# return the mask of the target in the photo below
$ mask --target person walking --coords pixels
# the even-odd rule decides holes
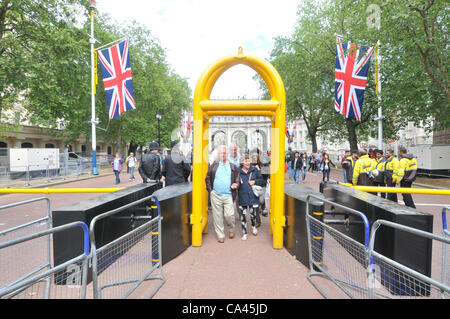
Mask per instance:
[[[291,147],[288,147],[288,152],[286,153],[285,160],[286,165],[288,169],[289,175],[289,179],[293,179],[294,177],[292,166],[292,160],[293,162],[295,155],[294,157],[294,152],[293,152]]]
[[[336,165],[332,162],[327,153],[326,152],[323,156],[323,159],[321,164],[321,168],[320,168],[323,174],[323,176],[322,181],[325,182],[325,177],[327,182],[328,180],[329,182],[329,177],[331,169],[331,165],[335,167],[336,169]]]
[[[413,154],[407,154],[407,149],[401,146],[398,151],[400,159],[399,162],[399,167],[397,175],[397,179],[400,183],[400,188],[411,188],[413,182],[416,178],[418,164],[416,159]],[[404,204],[409,207],[416,208],[411,194],[407,193],[402,193]]]
[[[179,149],[179,144],[175,141],[171,141],[171,152],[164,158],[163,163],[162,175],[165,180],[165,186],[169,186],[174,184],[183,183],[187,181],[190,174],[190,166],[186,163],[184,157],[181,153]]]
[[[219,160],[212,163],[209,168],[205,179],[206,187],[210,195],[210,197],[214,226],[214,227],[219,243],[224,243],[225,236],[224,229],[224,218],[229,228],[229,238],[234,238],[235,234],[234,201],[236,200],[240,183],[240,175],[239,168],[227,160],[227,148],[224,146],[219,146]]]
[[[134,173],[137,160],[136,159],[133,152],[131,152],[128,157],[127,156],[126,162],[130,176],[129,179],[129,181],[134,181],[135,179]]]
[[[304,181],[306,176],[307,162],[308,164],[307,156],[306,152],[301,154],[301,167],[302,177],[302,181]]]
[[[122,160],[119,153],[116,153],[116,155],[112,163],[113,172],[115,173],[115,185],[119,184],[120,182],[120,177],[119,175],[122,170]]]
[[[399,167],[399,161],[393,154],[393,150],[389,149],[390,150],[386,150],[385,176],[385,178],[387,187],[396,187],[397,179],[397,174]],[[398,202],[398,200],[397,193],[387,193],[386,199],[391,200],[391,201]]]
[[[247,219],[246,217],[249,213],[252,227],[252,233],[256,236],[258,232],[256,223],[259,206],[259,198],[255,195],[252,187],[253,185],[264,186],[264,180],[257,167],[251,165],[250,155],[245,154],[241,162],[240,175],[240,183],[238,195],[238,200],[241,220],[242,232],[242,240],[247,240]]]
[[[160,157],[158,154],[159,144],[156,142],[151,142],[149,146],[150,153],[149,151],[142,156],[140,165],[138,170],[141,176],[144,183],[148,183],[151,181],[156,181],[161,185],[160,178],[161,180],[161,166]]]
[[[301,159],[299,156],[299,152],[297,151],[295,151],[295,156],[293,161],[292,162],[292,168],[294,172],[294,175],[293,173],[295,183],[298,184],[299,182],[299,177],[300,171],[302,167]]]
[[[376,164],[375,168],[378,172],[377,176],[375,177],[373,182],[374,186],[383,187],[385,186],[385,171],[386,161],[383,156],[383,151],[381,150],[376,149],[375,152],[375,160]],[[381,198],[386,198],[386,193],[380,193]]]

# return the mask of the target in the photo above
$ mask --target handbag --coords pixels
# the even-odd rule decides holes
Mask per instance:
[[[262,196],[264,192],[262,187],[258,185],[254,184],[255,185],[251,185],[252,190],[255,196],[258,197]],[[252,172],[249,177],[249,182],[251,179]]]

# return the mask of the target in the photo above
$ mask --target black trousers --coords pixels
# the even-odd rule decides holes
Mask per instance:
[[[387,193],[387,199],[396,202],[398,202],[397,193]],[[386,186],[389,187],[394,187],[397,185],[390,179],[388,179],[386,183]]]
[[[405,206],[416,208],[411,194],[407,193],[402,193],[404,204],[405,202]],[[400,187],[405,188],[411,188],[412,184],[412,182],[401,181],[400,183]]]
[[[374,186],[385,187],[385,183],[383,182],[378,182],[374,181],[373,184],[374,182]],[[386,198],[386,193],[380,193],[380,194],[382,198]]]

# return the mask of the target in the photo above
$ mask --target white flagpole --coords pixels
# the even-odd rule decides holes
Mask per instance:
[[[377,44],[377,70],[377,91],[378,103],[379,107],[378,108],[378,119],[377,117],[378,123],[378,148],[379,150],[383,150],[383,145],[382,141],[383,137],[383,120],[382,111],[381,96],[381,92],[380,71],[380,63],[381,59],[379,51],[380,51],[380,42],[378,39]]]
[[[95,105],[95,77],[94,62],[95,64],[94,57],[94,46],[95,42],[94,35],[94,18],[95,0],[91,0],[90,10],[91,30],[90,42],[91,48],[91,115],[91,129],[92,151],[92,175],[98,175],[99,173],[96,163],[96,128]]]

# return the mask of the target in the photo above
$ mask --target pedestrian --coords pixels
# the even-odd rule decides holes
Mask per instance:
[[[264,180],[263,194],[260,198],[260,212],[262,216],[267,217],[268,215],[268,210],[266,204],[266,194],[268,190],[269,185],[270,173],[270,158],[267,153],[268,152],[263,152],[260,158],[261,164],[261,168],[260,172]]]
[[[397,150],[400,158],[399,163],[399,167],[397,175],[398,180],[401,188],[411,188],[413,183],[416,178],[418,164],[416,159],[413,154],[407,154],[406,148],[401,147]],[[407,193],[402,193],[404,204],[409,207],[416,208],[411,194]]]
[[[360,150],[359,157],[355,164],[353,172],[353,176],[352,181],[353,185],[369,186],[373,186],[373,177],[374,179],[373,171],[376,165],[375,161],[368,156],[367,150],[363,149],[365,150]]]
[[[347,170],[346,168],[349,162],[348,163],[347,158],[350,158],[351,154],[352,153],[348,150],[346,150],[344,155],[341,161],[341,166],[343,169],[344,183],[349,183],[347,176]]]
[[[292,168],[294,172],[294,180],[297,185],[299,182],[299,176],[302,166],[302,160],[299,156],[299,152],[297,151],[295,151],[295,156],[293,161],[292,162]]]
[[[311,169],[311,170],[314,174],[315,168],[315,154],[313,151],[310,156],[308,171]]]
[[[301,167],[302,177],[302,181],[304,181],[306,176],[307,160],[307,156],[306,152],[301,154]]]
[[[238,151],[238,146],[235,144],[231,144],[230,149],[230,153],[228,157],[228,161],[235,165],[237,167],[241,166],[240,165],[240,155]]]
[[[161,171],[160,156],[158,155],[159,143],[155,142],[151,142],[149,146],[149,151],[142,156],[138,171],[142,177],[143,183],[148,183],[152,181],[159,183],[159,187],[161,187],[161,181],[160,183],[161,175]]]
[[[315,155],[315,160],[316,158],[315,164],[316,172],[319,172],[321,165],[322,156],[319,151]]]
[[[323,159],[321,164],[321,168],[323,175],[322,181],[325,182],[325,177],[328,182],[331,169],[331,165],[335,167],[336,169],[336,165],[332,162],[327,153],[326,152],[323,156]]]
[[[286,159],[285,161],[288,168],[289,175],[289,179],[293,179],[294,177],[294,173],[292,167],[292,162],[294,159],[294,152],[293,152],[291,147],[288,147],[288,151],[286,154],[285,159]]]
[[[225,238],[224,227],[224,218],[229,228],[229,238],[234,238],[235,234],[234,201],[236,200],[240,181],[240,177],[239,168],[227,160],[227,150],[226,146],[219,146],[219,160],[212,163],[209,168],[205,180],[207,189],[210,195],[211,204],[214,226],[219,243],[223,243]]]
[[[169,186],[175,184],[187,182],[190,174],[190,166],[186,162],[184,157],[179,149],[179,144],[175,141],[171,141],[171,149],[170,153],[164,158],[163,163],[162,175],[165,180],[165,186]]]
[[[127,166],[129,169],[129,175],[130,173],[129,181],[135,181],[134,173],[137,160],[136,159],[133,152],[131,152],[127,158],[126,161]]]
[[[389,149],[390,150],[386,150],[385,176],[385,178],[387,187],[396,187],[397,179],[397,174],[399,167],[399,161],[393,154],[393,150]],[[399,202],[398,201],[397,193],[392,193],[388,192],[386,196],[387,199],[395,202]]]
[[[374,186],[383,187],[385,187],[385,171],[386,161],[384,157],[383,156],[383,151],[376,148],[375,153],[375,159],[376,165],[375,169],[379,172],[378,173],[373,182]],[[380,193],[381,198],[386,198],[386,193]]]
[[[238,195],[238,200],[241,220],[242,232],[242,240],[247,240],[247,226],[246,228],[247,221],[246,217],[249,213],[252,227],[252,233],[256,236],[258,232],[257,230],[256,223],[259,207],[259,198],[255,194],[252,187],[253,185],[264,186],[264,180],[258,169],[254,166],[251,166],[250,156],[246,153],[241,161],[240,174],[240,185]]]
[[[119,175],[122,170],[122,160],[119,153],[116,153],[116,155],[112,163],[112,167],[115,174],[115,183],[116,185],[120,183],[120,177]]]

